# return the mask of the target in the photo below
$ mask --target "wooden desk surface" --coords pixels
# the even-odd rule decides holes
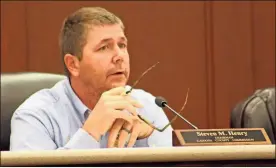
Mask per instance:
[[[234,145],[232,146],[192,146],[182,147],[160,148],[117,148],[85,150],[65,150],[43,151],[20,151],[16,152],[4,151],[1,152],[1,166],[31,166],[64,165],[68,166],[73,165],[85,165],[119,163],[143,163],[156,162],[160,163],[169,162],[191,162],[195,161],[199,162],[214,161],[220,161],[253,160],[268,160],[276,163],[275,154],[275,145]]]

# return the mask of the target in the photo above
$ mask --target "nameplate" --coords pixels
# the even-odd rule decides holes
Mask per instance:
[[[209,129],[187,130],[174,130],[173,133],[173,140],[174,146],[189,146],[210,145],[245,145],[250,144],[254,145],[261,144],[271,144],[271,142],[266,132],[263,128],[237,128],[233,129],[229,128],[231,129]]]

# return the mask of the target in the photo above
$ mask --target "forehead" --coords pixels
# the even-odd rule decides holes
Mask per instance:
[[[87,39],[87,43],[91,43],[96,44],[100,42],[105,39],[108,39],[119,40],[122,38],[126,38],[123,30],[120,24],[115,24],[113,25],[105,25],[93,26],[93,28],[88,29]]]

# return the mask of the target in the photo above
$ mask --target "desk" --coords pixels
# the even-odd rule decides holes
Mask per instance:
[[[256,166],[260,165],[265,166],[276,166],[275,151],[275,145],[234,145],[232,146],[196,146],[161,148],[120,148],[84,150],[65,150],[43,151],[20,151],[16,152],[4,151],[1,152],[1,166],[88,166],[86,165],[93,166],[199,166],[203,165],[208,166],[223,166],[228,165],[235,166],[233,165],[246,166]]]

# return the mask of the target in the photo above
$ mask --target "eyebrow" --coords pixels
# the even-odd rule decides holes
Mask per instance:
[[[112,40],[112,38],[104,38],[106,39],[102,39],[97,45],[98,46],[102,44],[103,43],[104,43],[108,42]],[[123,41],[127,42],[127,38],[125,37],[120,37],[120,41]]]

